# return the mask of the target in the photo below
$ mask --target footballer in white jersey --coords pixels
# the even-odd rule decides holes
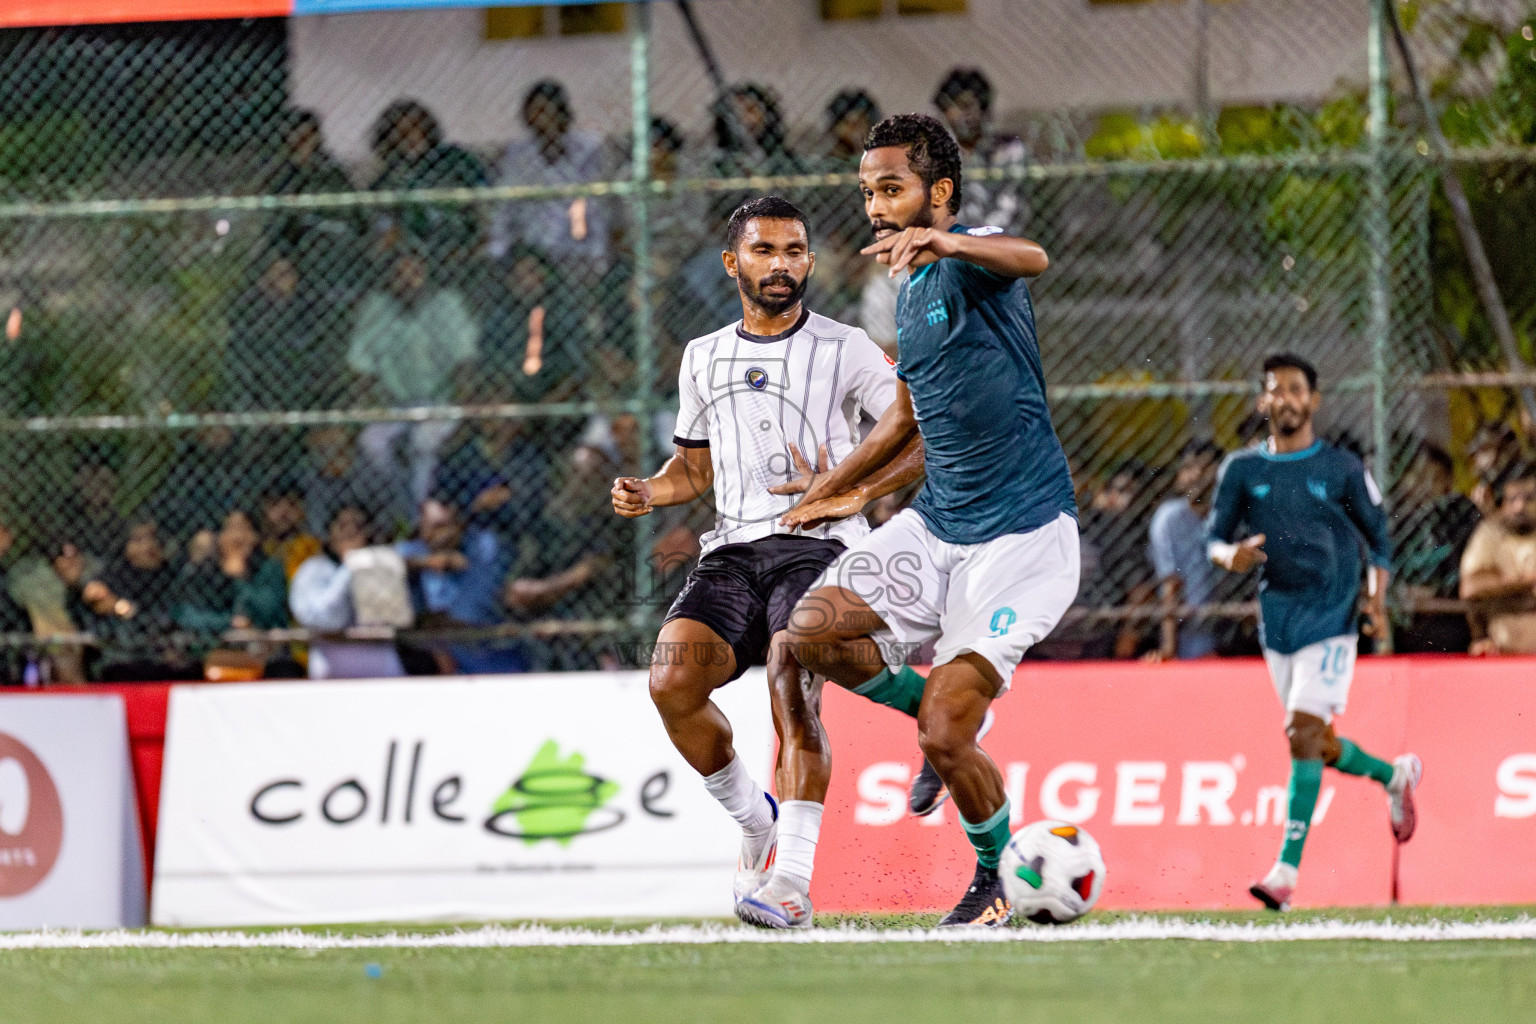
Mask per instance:
[[[804,213],[783,198],[767,197],[743,204],[730,218],[723,264],[740,288],[743,320],[689,343],[682,361],[675,455],[650,478],[619,478],[611,489],[615,511],[629,518],[714,493],[715,527],[703,538],[701,558],[667,615],[652,660],[650,691],[673,743],[744,832],[734,894],[738,917],[763,927],[805,928],[811,921],[810,880],[830,768],[830,753],[818,718],[819,689],[783,647],[783,634],[795,604],[814,579],[869,528],[860,516],[786,527],[778,521],[798,500],[769,491],[800,476],[803,452],[820,452],[820,464],[844,456],[858,444],[861,418],[879,419],[897,395],[895,366],[862,330],[813,314],[800,301],[815,263]],[[754,779],[733,750],[730,724],[710,697],[753,664],[767,664],[774,721],[780,740],[776,803]],[[873,486],[896,490],[921,474],[918,450],[893,463]]]

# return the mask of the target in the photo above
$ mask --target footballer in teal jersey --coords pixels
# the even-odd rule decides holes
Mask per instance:
[[[873,474],[921,452],[926,481],[914,504],[841,555],[797,605],[788,631],[802,665],[862,695],[917,718],[925,765],[912,784],[911,809],[925,815],[951,796],[978,861],[969,888],[940,925],[1004,925],[1012,913],[997,873],[1000,852],[1010,837],[1010,809],[1000,771],[977,743],[991,720],[990,703],[1004,692],[1026,650],[1050,633],[1075,597],[1079,580],[1079,533],[1068,463],[1051,422],[1027,278],[1041,274],[1050,262],[1041,246],[992,226],[957,224],[962,184],[958,146],[941,123],[923,114],[892,116],[870,130],[858,177],[876,242],[865,250],[897,275],[909,270],[897,300],[898,382],[896,399],[862,443],[836,466],[809,479],[804,500],[782,520],[788,525],[812,525],[826,516],[856,513],[882,490]],[[908,655],[934,641],[933,668],[926,680],[905,664]]]
[[[1370,555],[1366,631],[1382,638],[1387,625],[1384,601],[1389,575],[1391,548],[1381,494],[1358,458],[1315,437],[1312,420],[1320,402],[1315,368],[1298,356],[1280,353],[1266,359],[1259,409],[1269,422],[1270,436],[1258,445],[1230,456],[1222,468],[1208,526],[1210,557],[1219,567],[1239,573],[1260,567],[1260,626],[1265,658],[1287,717],[1285,723],[1292,759],[1287,817],[1281,850],[1275,866],[1249,892],[1271,910],[1288,908],[1325,767],[1375,780],[1386,789],[1392,833],[1400,844],[1412,837],[1416,819],[1413,794],[1423,768],[1417,756],[1406,753],[1389,764],[1335,733],[1333,718],[1345,710],[1358,646],[1363,545]]]

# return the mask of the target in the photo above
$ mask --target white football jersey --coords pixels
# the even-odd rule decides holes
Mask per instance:
[[[808,531],[779,526],[778,517],[796,504],[800,497],[771,495],[767,488],[799,477],[789,448],[792,443],[814,464],[820,444],[827,445],[831,466],[845,458],[860,440],[859,425],[864,414],[877,420],[894,399],[897,381],[894,364],[863,331],[806,310],[794,328],[769,338],[746,334],[740,321],[689,343],[683,356],[679,382],[680,406],[674,441],[681,447],[709,447],[714,475],[715,526],[700,542],[704,553],[726,544],[748,542],[777,533],[839,540],[849,545],[869,531],[860,515]]]

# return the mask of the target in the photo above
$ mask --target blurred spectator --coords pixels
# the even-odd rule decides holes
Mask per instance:
[[[584,364],[592,345],[586,314],[576,294],[566,284],[559,270],[535,249],[520,246],[508,251],[499,264],[500,272],[494,277],[480,352],[485,377],[508,387],[511,400],[520,402],[563,401],[573,397],[582,385]]]
[[[604,450],[584,444],[576,449],[562,490],[546,505],[544,515],[532,533],[530,546],[518,565],[518,576],[508,581],[503,594],[507,607],[523,619],[554,618],[581,620],[612,618],[624,601],[624,579],[634,548],[623,543],[634,535],[612,519],[593,496],[600,493],[601,483],[625,472]],[[586,639],[554,637],[542,644],[540,670],[581,670],[615,666],[602,662]],[[668,562],[657,567],[664,571],[680,568],[665,545],[658,554]],[[655,533],[664,537],[672,532],[670,524],[658,524]],[[629,417],[631,433],[636,433],[633,417]]]
[[[262,187],[263,193],[284,195],[310,193],[339,193],[352,191],[352,185],[341,167],[326,149],[320,120],[313,111],[300,108],[287,111],[281,117],[283,135],[281,155]]]
[[[874,269],[887,270],[859,251],[872,239],[867,218],[858,206],[841,203],[820,204],[817,233],[824,240],[818,244],[817,272],[812,282],[817,310],[842,321],[854,319],[873,284],[866,281]],[[831,173],[850,173],[857,169],[869,130],[881,117],[875,101],[863,90],[851,89],[838,93],[826,108],[827,130],[821,158],[822,169]],[[891,325],[881,333],[894,339],[894,302],[892,298]]]
[[[73,540],[72,525],[61,525],[50,530],[40,549],[17,560],[7,575],[7,585],[11,596],[25,611],[34,634],[41,638],[58,638],[71,636],[80,632],[78,592],[85,582],[101,570],[102,559],[81,549]],[[82,648],[73,642],[54,644],[50,656],[52,679],[63,682],[84,682],[85,674]]]
[[[264,555],[275,560],[283,567],[285,579],[291,581],[300,565],[321,550],[322,544],[319,538],[305,531],[306,515],[302,491],[297,485],[285,484],[271,489],[262,498],[261,546]]]
[[[501,601],[502,584],[515,557],[495,532],[477,521],[466,524],[458,508],[446,501],[433,498],[424,502],[420,511],[418,537],[396,547],[411,572],[411,592],[419,628],[491,627],[506,621]],[[526,671],[528,663],[521,647],[501,641],[453,642],[435,652],[444,671],[474,674]]]
[[[1506,469],[1490,488],[1495,507],[1494,514],[1484,519],[1473,532],[1462,558],[1460,592],[1463,599],[1482,603],[1481,616],[1486,618],[1487,637],[1474,647],[1475,653],[1520,654],[1536,653],[1536,464],[1521,461]]]
[[[11,570],[15,564],[14,535],[4,521],[0,521],[0,633],[15,635],[30,632],[30,622],[25,611],[11,596]],[[25,674],[25,661],[20,648],[9,644],[0,649],[0,684],[23,683]]]
[[[757,83],[746,83],[729,87],[711,106],[716,147],[716,172],[723,177],[741,177],[757,175],[780,175],[804,173],[804,166],[788,145],[784,123],[777,100],[768,87]]]
[[[1152,597],[1151,567],[1145,556],[1145,539],[1149,532],[1146,497],[1153,475],[1144,464],[1134,459],[1123,462],[1090,500],[1081,517],[1082,580],[1076,604],[1096,608],[1146,605]],[[1136,654],[1146,632],[1142,623],[1110,623],[1091,626],[1082,656],[1092,658],[1129,658]]]
[[[430,282],[424,257],[408,248],[396,253],[386,289],[366,295],[358,311],[347,359],[348,365],[375,389],[377,400],[396,407],[433,406],[453,403],[466,369],[476,355],[480,332],[457,289],[437,287]],[[456,426],[453,420],[374,423],[363,429],[358,442],[370,463],[392,480],[397,491],[420,501],[431,485],[439,447]],[[395,449],[403,440],[410,448],[403,466]]]
[[[709,200],[698,191],[678,190],[654,199],[651,208],[651,268],[654,280],[668,283],[681,269],[684,263],[697,252],[709,227]],[[674,182],[682,175],[686,147],[681,132],[671,122],[661,118],[653,118],[649,135],[650,171],[652,179],[661,182]],[[691,340],[691,336],[674,339],[680,342]],[[671,287],[663,287],[663,293],[671,293]]]
[[[202,678],[201,666],[167,641],[175,625],[173,614],[178,592],[179,572],[170,565],[154,519],[142,518],[132,523],[124,546],[73,595],[82,628],[95,634],[102,642],[99,661],[93,667],[92,675],[104,681],[147,681]]]
[[[343,426],[321,426],[310,429],[305,436],[305,463],[298,476],[306,511],[306,528],[311,535],[324,536],[335,512],[348,503],[363,509],[369,514],[372,533],[382,537],[393,537],[397,529],[408,523],[413,513],[404,495],[390,494],[389,481],[365,461],[359,459],[352,431]]]
[[[281,563],[262,554],[259,534],[249,514],[237,508],[226,514],[218,534],[209,543],[206,537],[197,538],[188,550],[189,562],[181,572],[177,605],[172,614],[181,628],[202,632],[221,632],[227,629],[278,629],[288,625],[286,583]]]
[[[306,628],[327,632],[340,632],[358,625],[358,616],[354,601],[354,573],[346,563],[348,554],[371,546],[369,517],[361,507],[343,504],[332,516],[324,549],[303,562],[292,580],[288,602],[295,621]],[[393,640],[320,639],[309,643],[309,678],[385,678],[406,675]]]
[[[1220,574],[1206,554],[1205,522],[1223,450],[1207,439],[1188,442],[1181,453],[1174,482],[1175,496],[1158,505],[1150,522],[1150,557],[1159,580],[1160,598],[1171,614],[1164,619],[1156,656],[1159,660],[1203,658],[1216,653],[1218,644],[1217,624],[1212,620],[1187,621],[1173,618],[1171,610],[1182,604],[1201,605],[1211,602],[1216,592]]]
[[[871,128],[881,120],[880,107],[863,89],[845,89],[834,96],[826,108],[827,142],[824,155],[831,171],[851,172],[856,170],[864,151],[864,144]]]
[[[603,141],[599,135],[573,129],[573,114],[566,89],[559,82],[544,80],[533,85],[523,101],[522,118],[530,137],[509,144],[498,166],[498,182],[505,185],[571,185],[605,180]],[[518,245],[534,248],[556,262],[565,275],[599,275],[608,261],[610,220],[604,201],[588,197],[507,204],[496,210],[492,225],[490,253],[500,259]]]
[[[282,115],[282,151],[260,188],[264,194],[281,195],[352,192],[354,188],[346,174],[326,148],[319,118],[311,109],[293,109]],[[291,209],[280,212],[272,224],[271,238],[293,257],[305,272],[338,275],[347,269],[342,262],[356,255],[356,242],[367,225],[357,210],[342,207],[327,209]]]
[[[1479,428],[1468,448],[1468,462],[1475,481],[1470,497],[1484,517],[1493,517],[1496,513],[1497,503],[1493,493],[1496,483],[1509,468],[1521,459],[1520,438],[1507,422],[1499,421],[1485,424]]]
[[[1269,435],[1268,419],[1265,414],[1254,411],[1246,415],[1235,430],[1238,449],[1245,449],[1267,439]]]
[[[1405,511],[1393,519],[1393,545],[1396,556],[1394,584],[1409,601],[1457,598],[1459,591],[1459,569],[1463,552],[1481,517],[1472,500],[1454,491],[1454,467],[1450,455],[1436,445],[1422,443],[1399,484],[1394,506]],[[1463,652],[1472,644],[1466,615],[1442,614],[1415,611],[1395,634],[1395,649],[1398,653]]]
[[[467,509],[469,516],[490,526],[512,545],[539,520],[550,483],[547,459],[539,444],[529,436],[526,422],[514,419],[479,419],[461,424],[444,448],[433,491],[459,508]]]
[[[77,503],[68,525],[68,532],[83,551],[97,558],[107,558],[116,553],[127,537],[128,523],[117,507],[119,478],[115,469],[107,463],[88,459],[76,469],[74,476]]]
[[[442,129],[434,115],[417,100],[404,99],[394,102],[380,114],[373,127],[372,148],[381,168],[369,187],[375,191],[481,187],[490,181],[482,162],[467,150],[444,142]],[[376,221],[379,247],[385,253],[411,238],[426,245],[434,260],[434,268],[456,271],[468,262],[481,241],[481,209],[473,204],[444,204],[410,203]]]
[[[163,536],[179,545],[185,544],[194,533],[207,530],[206,544],[212,540],[211,530],[220,509],[243,505],[255,498],[257,488],[250,453],[254,446],[237,444],[233,429],[222,425],[210,425],[197,428],[177,439],[174,454],[167,462],[165,477],[150,500],[146,511],[160,526]]]
[[[973,68],[954,68],[939,85],[932,100],[959,143],[963,165],[969,170],[1010,170],[1023,172],[1028,156],[1024,144],[1016,137],[997,134],[992,126],[993,89],[989,80],[981,71]],[[1012,232],[1021,229],[1025,218],[1021,196],[1024,185],[1022,178],[1018,181],[983,181],[969,176],[964,184],[959,221],[972,226],[993,225]]]
[[[343,395],[343,382],[337,371],[344,359],[344,338],[336,328],[335,313],[302,279],[298,263],[284,252],[273,248],[266,253],[255,281],[235,302],[230,315],[230,337],[226,353],[225,382],[227,408],[231,411],[266,410],[307,410],[329,406]]]

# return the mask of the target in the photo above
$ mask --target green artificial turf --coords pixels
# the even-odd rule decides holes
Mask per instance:
[[[1536,1022],[1536,941],[1401,942],[1333,941],[1238,943],[1159,941],[982,944],[656,945],[605,948],[281,950],[137,950],[0,951],[0,1022],[230,1022],[357,1024],[478,1021],[803,1021],[858,1022],[1003,1020],[1011,1022],[1317,1021],[1332,1024],[1433,1021]],[[1294,914],[1289,920],[1460,920],[1513,918],[1519,911],[1396,911]],[[1272,922],[1253,914],[1201,915],[1202,920]],[[365,936],[383,926],[345,930]]]

